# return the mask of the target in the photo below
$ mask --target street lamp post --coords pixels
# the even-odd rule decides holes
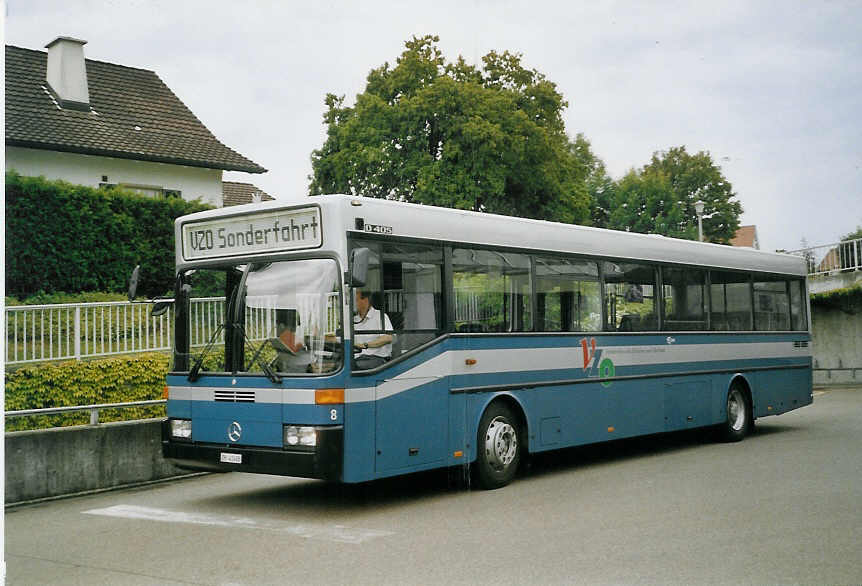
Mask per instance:
[[[702,221],[704,209],[704,202],[699,200],[694,204],[698,220],[698,233],[699,241],[703,242],[703,234]]]

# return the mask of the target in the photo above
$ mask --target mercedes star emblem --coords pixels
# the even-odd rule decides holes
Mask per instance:
[[[242,427],[237,421],[233,421],[230,425],[228,429],[228,435],[229,439],[233,442],[237,442],[240,438],[242,433]]]

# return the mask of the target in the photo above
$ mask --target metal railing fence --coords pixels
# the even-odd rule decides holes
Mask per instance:
[[[89,303],[13,306],[5,307],[5,331],[6,335],[5,364],[10,365],[59,360],[77,359],[151,351],[170,351],[173,343],[173,307],[157,317],[150,316],[151,305],[125,302],[97,302]],[[224,320],[225,297],[193,298],[190,303],[189,330],[191,346],[201,346],[207,343]],[[267,307],[248,307],[245,314],[246,333],[253,341],[276,335],[275,309]],[[328,299],[326,316],[328,332],[335,332],[339,319],[338,294],[331,294]],[[224,331],[219,334],[218,342],[224,342]]]
[[[477,288],[463,288],[455,290],[455,321],[482,321],[491,319],[496,316],[500,315],[502,311],[502,303],[503,295],[498,292],[485,291],[481,291]]]
[[[166,400],[160,399],[158,400],[147,400],[130,402],[86,405],[82,406],[70,406],[7,411],[5,413],[5,418],[45,415],[55,415],[73,412],[90,411],[90,425],[99,425],[99,414],[100,410],[123,408],[140,407],[162,405],[166,404]]]
[[[845,271],[862,270],[862,238],[858,238],[829,244],[810,247],[804,249],[789,251],[789,253],[806,258],[808,265],[808,272],[811,277]]]
[[[147,305],[124,302],[101,302],[95,303],[13,306],[5,308],[5,325],[6,339],[5,364],[14,364],[91,357],[146,351],[168,350],[171,346],[171,335],[172,323],[171,310],[161,316],[149,318]]]

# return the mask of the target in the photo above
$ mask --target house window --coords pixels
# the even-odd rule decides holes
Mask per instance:
[[[125,183],[115,184],[103,184],[99,187],[118,187],[122,189],[143,195],[155,198],[182,198],[182,194],[181,190],[172,189],[168,189],[158,186]]]
[[[134,184],[121,183],[117,186],[125,190],[152,197],[160,197],[164,195],[164,189],[159,186],[142,185]]]

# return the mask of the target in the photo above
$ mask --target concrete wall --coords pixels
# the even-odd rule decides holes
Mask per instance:
[[[5,500],[7,504],[155,480],[187,473],[166,462],[161,455],[161,443],[160,420],[143,420],[87,426],[7,433],[5,439]]]
[[[107,176],[107,183],[155,187],[181,191],[184,200],[200,199],[204,202],[218,207],[222,206],[222,170],[125,159],[6,146],[6,169],[13,169],[23,176],[43,176],[48,179],[61,179],[74,184],[96,187],[102,182],[102,177]]]
[[[858,307],[853,314],[836,309],[812,306],[812,322],[814,373],[814,384],[862,383],[862,307]]]
[[[849,288],[862,281],[862,271],[856,269],[855,271],[837,272],[831,274],[812,277],[808,279],[809,292],[813,294],[826,292],[841,288]]]

